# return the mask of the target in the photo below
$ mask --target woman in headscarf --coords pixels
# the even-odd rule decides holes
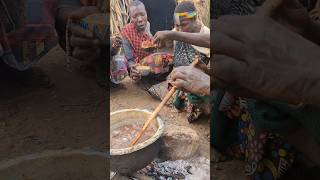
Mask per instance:
[[[195,6],[193,2],[189,1],[184,1],[179,3],[175,10],[175,24],[176,26],[175,31],[193,33],[210,33],[210,29],[203,24],[197,17],[198,13]],[[210,56],[210,49],[208,48],[201,47],[179,41],[174,41],[174,67],[184,66],[189,65],[197,58],[201,63],[208,64]],[[200,96],[195,95],[190,93],[186,93],[182,91],[178,91],[174,103],[175,107],[180,110],[184,110],[187,112],[187,116],[188,122],[192,122],[198,119],[205,111],[204,106],[206,99]]]
[[[177,4],[174,15],[175,23],[175,27],[172,31],[167,33],[173,35],[179,35],[176,32],[192,33],[196,34],[197,33],[210,34],[210,29],[203,24],[198,18],[198,13],[194,3],[191,1],[182,1]],[[204,97],[181,91],[177,91],[177,92],[173,100],[173,104],[178,110],[187,112],[187,119],[189,123],[193,122],[198,119],[201,115],[210,113],[210,109],[208,103],[210,102],[210,98]],[[181,41],[173,41],[174,57],[173,64],[174,68],[181,66],[185,66],[190,65],[196,58],[199,64],[206,66],[208,65],[210,57],[210,48],[202,47],[194,45]],[[150,88],[148,92],[154,97],[162,99],[166,91],[166,82],[155,85]],[[162,33],[166,33],[166,32],[160,31],[156,33],[155,39]],[[170,41],[169,39],[175,39],[174,37],[167,39]]]

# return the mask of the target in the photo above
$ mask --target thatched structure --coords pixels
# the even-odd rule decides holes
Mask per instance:
[[[111,16],[110,23],[111,35],[113,36],[118,35],[120,34],[121,30],[127,23],[129,18],[128,14],[127,9],[129,2],[129,0],[110,0],[110,12]]]
[[[197,10],[199,14],[199,18],[206,26],[210,28],[210,0],[193,0],[196,6]]]

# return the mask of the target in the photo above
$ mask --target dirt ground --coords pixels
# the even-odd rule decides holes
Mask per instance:
[[[74,63],[72,67],[74,71],[69,73],[64,66],[65,59],[63,50],[57,47],[49,52],[37,65],[49,75],[55,85],[52,89],[31,89],[9,82],[2,82],[0,92],[0,160],[11,157],[49,150],[69,148],[84,148],[88,147],[102,151],[106,151],[107,128],[106,117],[107,104],[106,99],[107,91],[97,86],[94,79],[83,75],[78,69],[78,64]]]
[[[107,135],[107,123],[106,119],[108,103],[107,100],[108,91],[97,86],[94,78],[86,76],[80,71],[79,64],[73,62],[72,68],[74,72],[68,72],[64,66],[65,62],[64,53],[59,47],[55,47],[36,65],[50,76],[55,85],[52,89],[32,89],[10,82],[1,82],[0,95],[0,160],[28,154],[50,150],[70,148],[76,149],[81,148],[89,148],[102,151],[106,151]],[[128,108],[155,109],[159,102],[151,97],[146,92],[142,90],[130,79],[123,80],[124,87],[119,89],[111,89],[110,96],[110,112],[117,110]],[[191,127],[198,132],[201,138],[200,147],[200,155],[209,158],[210,156],[209,135],[210,131],[208,118],[203,119],[193,124],[189,124],[184,113],[178,113],[170,107],[166,107],[159,113],[167,126],[171,124]],[[225,180],[238,179],[243,176],[243,168],[242,163],[235,161],[230,161],[225,163],[213,164],[211,166],[212,175],[215,180]]]

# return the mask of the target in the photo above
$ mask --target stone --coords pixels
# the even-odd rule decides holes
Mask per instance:
[[[188,127],[172,125],[170,124],[171,125],[167,125],[167,127],[164,131],[162,138],[162,141],[160,153],[160,158],[163,159],[177,160],[180,159],[187,159],[199,153],[200,138],[198,134],[192,129]]]

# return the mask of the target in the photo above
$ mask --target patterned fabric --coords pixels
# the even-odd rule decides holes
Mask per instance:
[[[320,141],[320,114],[319,109],[306,106],[299,107],[293,107],[287,104],[279,102],[268,102],[264,101],[248,100],[248,111],[250,112],[251,116],[254,120],[255,125],[259,128],[268,131],[281,131],[288,128],[297,128],[302,127],[308,131],[319,143]]]
[[[172,65],[173,59],[173,55],[169,53],[154,53],[142,59],[140,63],[142,65],[151,67],[151,72],[155,74],[165,73],[169,72],[170,68],[170,65]]]
[[[57,44],[57,38],[54,26],[54,16],[56,5],[56,0],[19,0],[17,1],[1,1],[0,6],[0,43],[2,46],[4,52],[1,58],[8,65],[18,70],[23,71],[29,68],[34,64],[53,47]]]
[[[230,138],[225,150],[231,156],[245,160],[246,163],[245,168],[245,173],[250,180],[274,180],[283,177],[293,163],[297,154],[291,145],[286,142],[278,133],[271,133],[264,131],[257,131],[254,123],[247,109],[246,101],[242,99],[234,97],[226,92],[220,102],[212,108],[215,109],[215,113],[222,113],[227,116],[219,116],[226,118],[213,119],[213,124],[223,124],[215,121],[223,121],[237,124],[227,132],[234,134],[233,138]],[[218,128],[225,128],[230,127],[228,124],[223,127]],[[213,131],[215,134],[214,130],[219,127],[213,127]],[[218,137],[223,138],[223,136],[215,136]]]
[[[199,56],[200,60],[206,64],[208,64],[209,60],[205,55],[199,52],[192,47],[192,45],[188,44],[183,42],[177,41],[175,45],[174,54],[174,67],[176,67],[190,65],[197,54]]]
[[[176,19],[177,20],[179,20],[180,17],[184,17],[190,19],[191,19],[197,15],[198,14],[194,11],[189,12],[177,13],[175,13]]]
[[[178,90],[176,94],[176,96],[173,102],[174,107],[181,111],[183,111],[187,112],[187,119],[189,123],[191,123],[197,120],[203,113],[203,109],[200,108],[200,106],[203,102],[204,104],[204,99],[194,94],[190,93],[188,93]]]
[[[116,83],[114,84],[119,84],[127,75],[128,77],[127,62],[124,56],[120,55],[116,55],[112,57],[110,68],[110,78],[111,82]]]
[[[130,43],[133,49],[133,52],[136,63],[139,63],[141,59],[151,54],[151,53],[144,50],[141,46],[142,42],[147,41],[152,41],[152,38],[145,32],[138,32],[135,27],[134,24],[130,23],[123,28],[122,32],[122,36],[127,39]]]

